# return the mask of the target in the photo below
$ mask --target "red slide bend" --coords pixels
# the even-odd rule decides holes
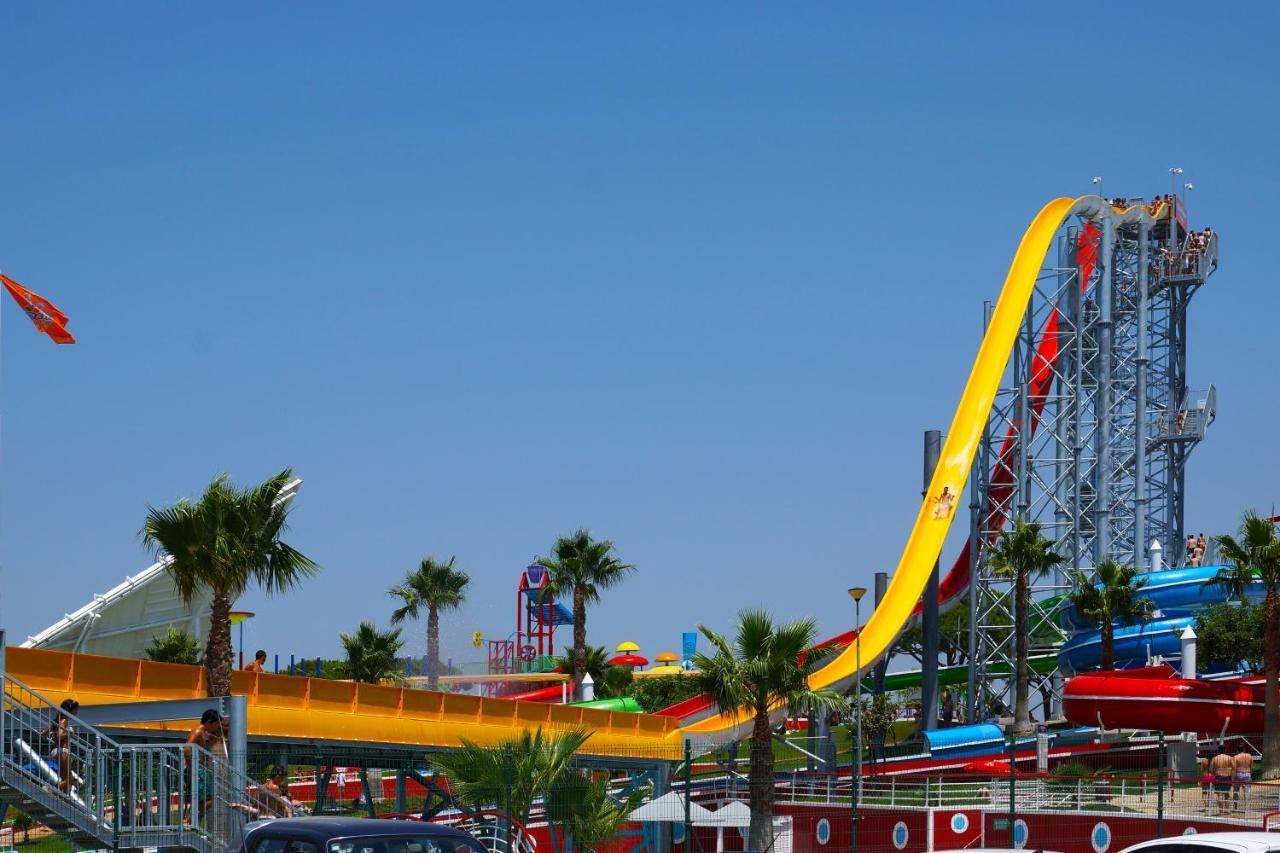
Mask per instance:
[[[1060,354],[1059,341],[1059,309],[1055,306],[1045,321],[1033,361],[1029,401],[1031,408],[1030,427],[1034,436],[1055,376],[1054,370]],[[998,458],[993,467],[985,528],[991,531],[1002,527],[1007,517],[1007,508],[1014,491],[1014,454],[1016,446],[1017,421],[1009,424]],[[970,552],[973,542],[967,539],[950,569],[939,581],[939,610],[944,612],[956,603],[968,589],[970,582]],[[1091,220],[1084,225],[1080,234],[1076,258],[1080,268],[1081,290],[1086,287],[1097,261],[1099,230]],[[709,712],[713,704],[707,696],[697,696],[659,711],[659,715],[674,717],[688,723]],[[819,643],[814,647],[849,646],[857,636],[856,628]],[[919,619],[923,609],[923,602],[919,602],[913,611],[909,625]]]
[[[1264,727],[1264,679],[1257,677],[1213,681],[1183,679],[1168,665],[1137,669],[1083,674],[1069,680],[1064,688],[1063,703],[1065,718],[1078,725],[1163,731],[1167,733],[1193,732],[1215,736],[1261,732]]]

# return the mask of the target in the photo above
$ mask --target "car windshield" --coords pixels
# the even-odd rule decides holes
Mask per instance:
[[[345,838],[330,841],[328,845],[328,853],[487,853],[483,847],[470,839],[449,837],[429,837],[420,836],[372,836]]]

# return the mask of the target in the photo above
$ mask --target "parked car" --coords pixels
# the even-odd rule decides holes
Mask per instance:
[[[247,826],[241,841],[231,853],[486,853],[485,848],[465,833],[453,828],[431,823],[399,820],[306,817],[258,821]]]
[[[1215,851],[1222,853],[1267,853],[1280,850],[1280,833],[1254,832],[1214,832],[1180,836],[1143,842],[1126,848],[1120,853],[1211,853]]]
[[[939,851],[936,853],[1056,853],[1053,851],[1037,848],[1012,849],[1010,848],[966,848],[962,850],[948,851]]]

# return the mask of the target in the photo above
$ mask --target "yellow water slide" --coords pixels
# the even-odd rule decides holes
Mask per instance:
[[[1137,222],[1151,217],[1141,207],[1119,212],[1097,196],[1088,196],[1077,199],[1058,198],[1045,205],[1024,233],[1005,281],[946,438],[939,462],[885,596],[861,631],[860,651],[851,644],[809,679],[813,688],[846,688],[859,677],[858,656],[864,673],[889,650],[908,621],[939,555],[969,475],[969,470],[1032,295],[1044,259],[1060,226],[1073,214],[1120,223]],[[718,714],[687,726],[683,731],[696,738],[712,739],[745,724],[741,715]]]
[[[458,746],[460,738],[491,744],[523,728],[584,726],[594,731],[584,750],[594,754],[676,759],[685,736],[703,745],[735,737],[744,717],[721,713],[681,728],[673,718],[296,677],[236,673],[233,691],[249,697],[249,736],[388,743],[443,747]],[[967,481],[969,470],[1045,257],[1060,226],[1071,214],[1121,224],[1152,220],[1141,207],[1119,212],[1095,195],[1078,199],[1058,198],[1045,206],[1027,229],[1015,255],[947,436],[940,460],[888,590],[861,633],[861,668],[864,672],[889,649],[908,620],[940,551]],[[7,660],[9,674],[56,702],[71,695],[84,704],[196,698],[205,694],[201,668],[10,647]],[[815,688],[844,688],[860,676],[852,645],[810,678]]]

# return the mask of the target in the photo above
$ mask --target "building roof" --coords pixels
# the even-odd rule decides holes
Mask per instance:
[[[203,592],[190,604],[183,602],[166,571],[171,559],[167,556],[102,594],[95,594],[89,602],[23,642],[22,648],[38,648],[132,658],[141,658],[154,637],[163,634],[170,627],[182,629],[199,639],[207,637],[211,597]],[[279,500],[288,501],[294,496],[302,481],[295,479],[283,487]]]

